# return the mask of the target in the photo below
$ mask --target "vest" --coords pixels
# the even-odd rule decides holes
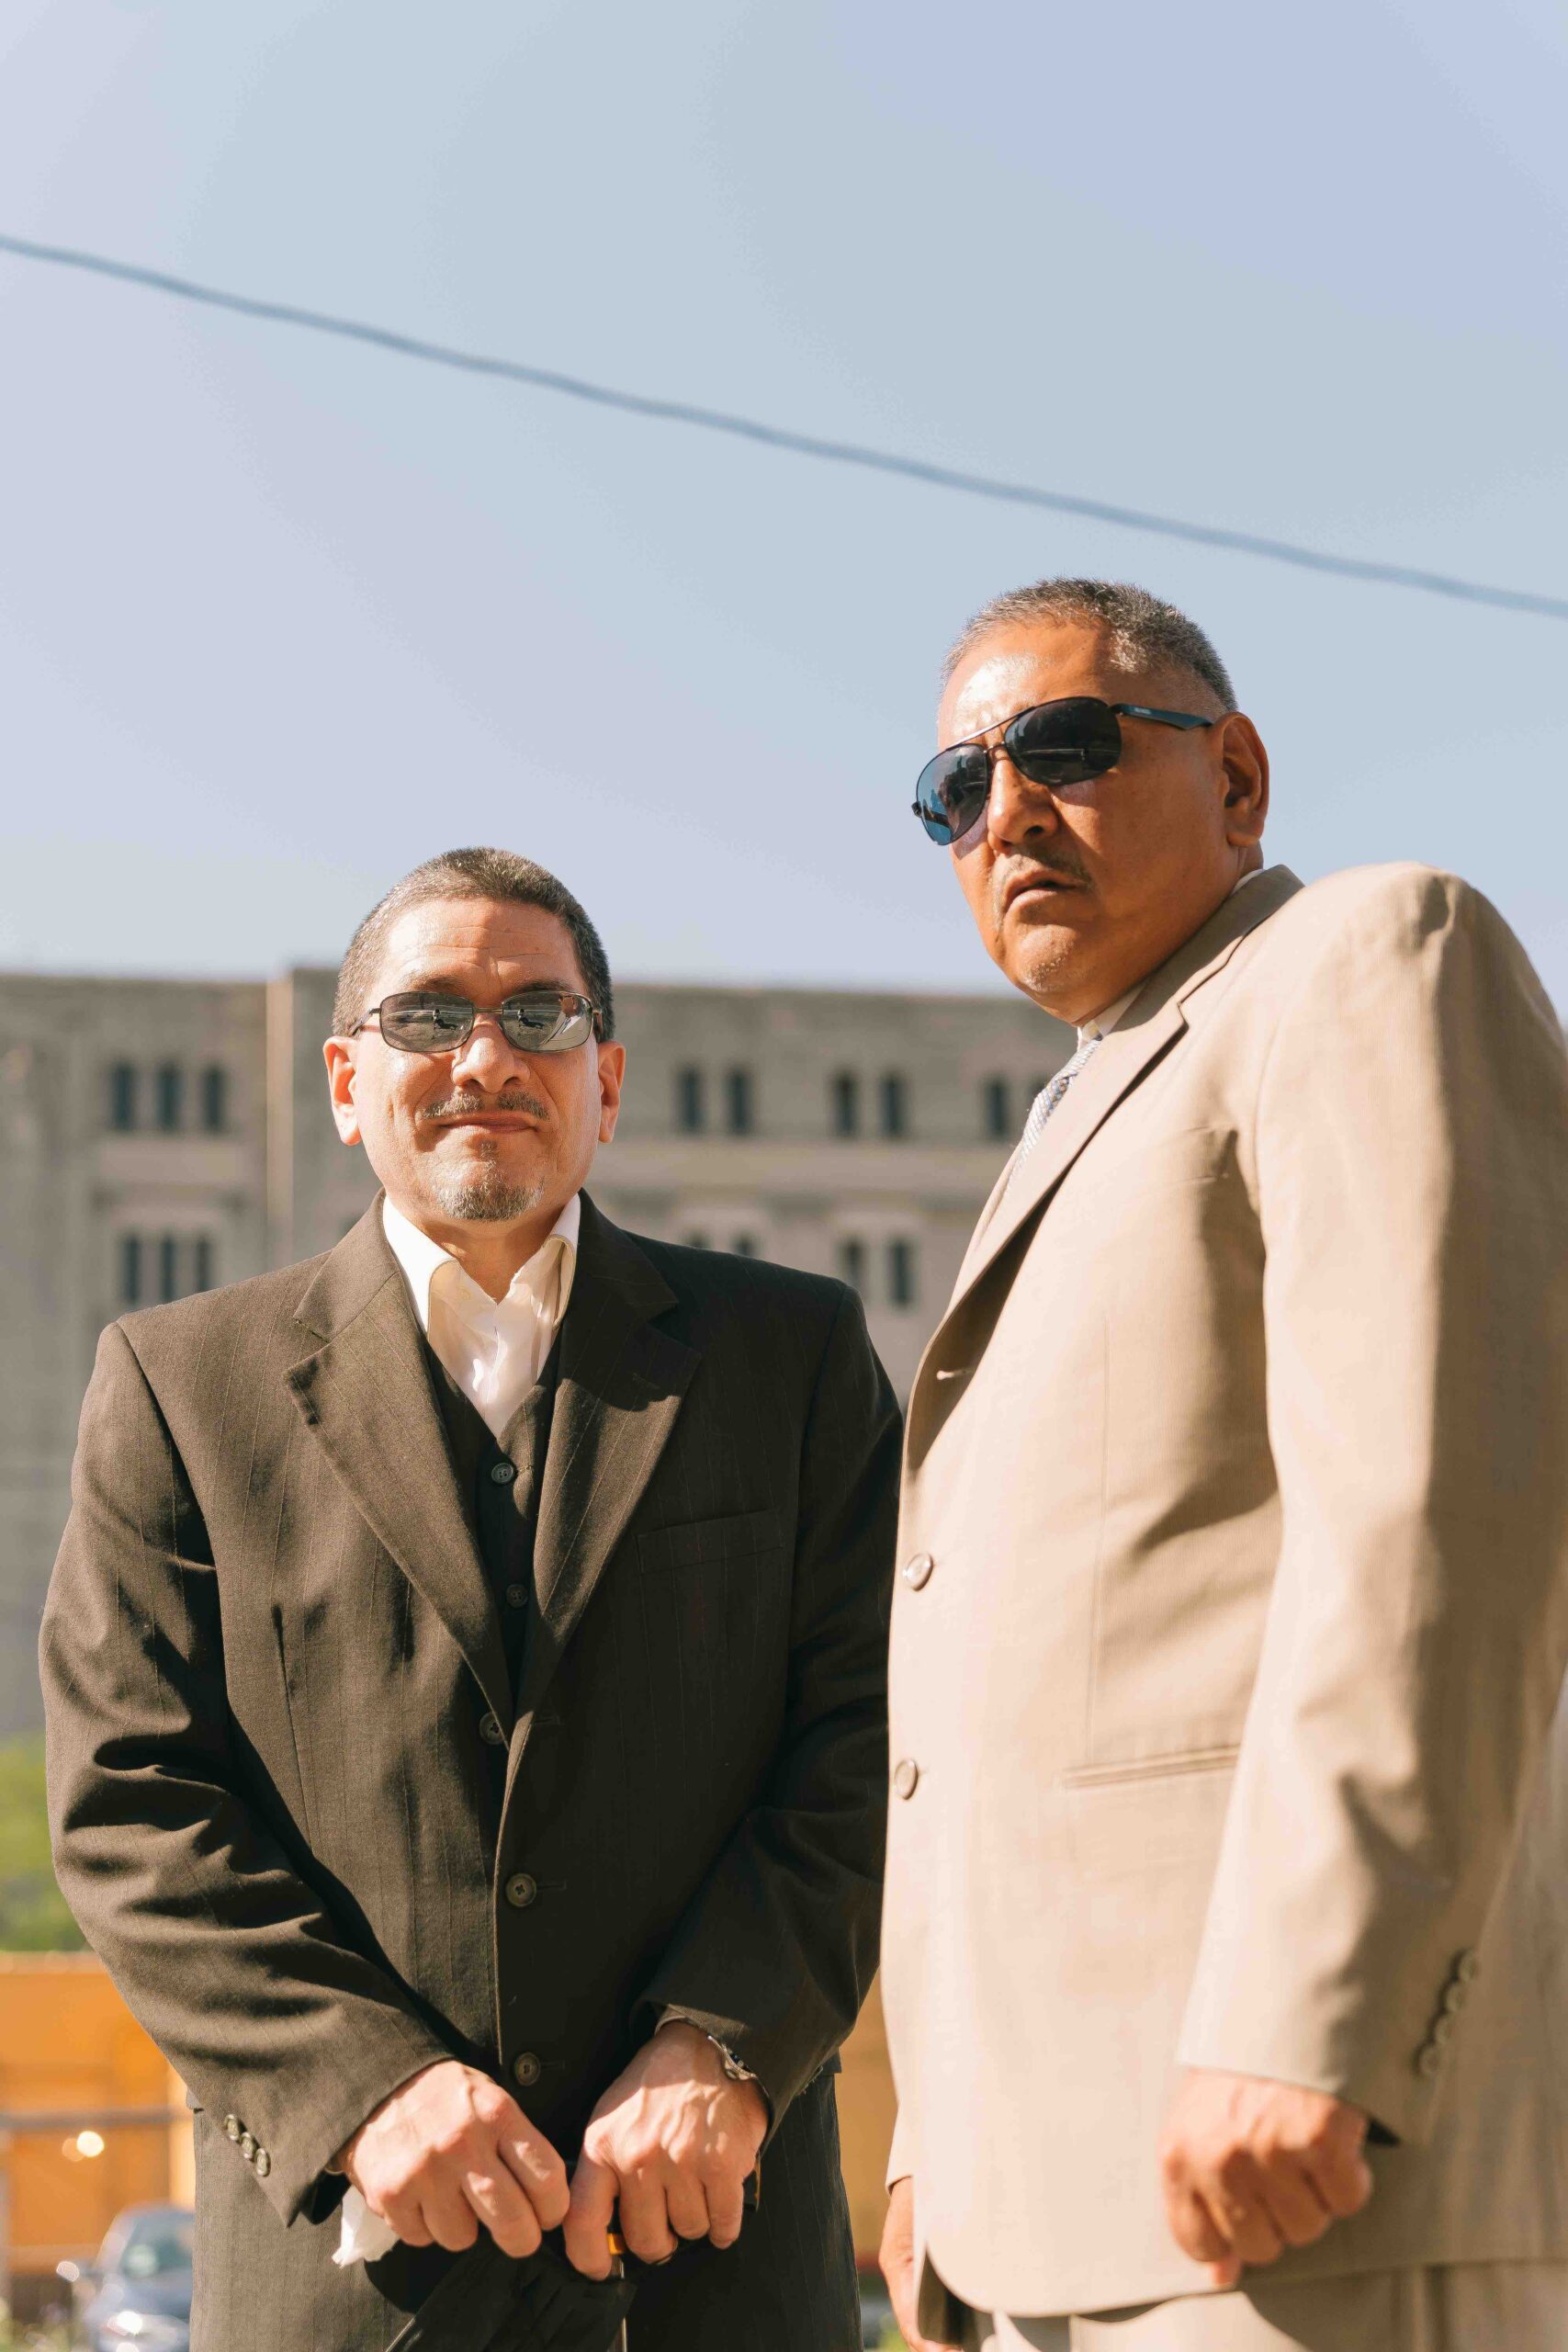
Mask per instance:
[[[506,1430],[504,1445],[497,1441],[480,1414],[446,1370],[426,1341],[425,1351],[457,1486],[479,1555],[492,1588],[513,1690],[519,1686],[534,1608],[534,1558],[540,1492],[548,1446],[558,1369],[558,1344],[553,1347],[539,1379],[519,1407]]]

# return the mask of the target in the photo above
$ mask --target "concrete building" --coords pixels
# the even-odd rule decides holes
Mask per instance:
[[[364,1154],[341,1147],[328,1114],[320,1044],[329,1030],[333,974],[303,968],[267,983],[0,976],[0,1600],[6,1633],[0,1673],[0,1736],[38,1722],[35,1640],[44,1587],[66,1512],[76,1418],[100,1328],[124,1310],[251,1274],[331,1248],[374,1197]],[[636,1232],[759,1255],[849,1279],[863,1295],[874,1339],[901,1395],[953,1282],[971,1226],[1037,1087],[1064,1059],[1071,1037],[1021,999],[627,984],[617,989],[617,1030],[628,1051],[628,1080],[620,1136],[600,1159],[591,1190],[606,1213]]]

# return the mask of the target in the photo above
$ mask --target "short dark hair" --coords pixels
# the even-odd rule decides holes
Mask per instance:
[[[614,1035],[613,989],[608,962],[599,933],[578,899],[558,878],[535,862],[507,850],[480,847],[448,851],[424,862],[397,882],[361,922],[352,937],[339,970],[333,1012],[333,1035],[344,1035],[363,1012],[393,922],[408,908],[443,899],[483,899],[536,908],[558,918],[569,933],[587,991],[599,1009],[598,1034],[606,1040]]]
[[[966,625],[948,653],[942,673],[944,684],[976,645],[1000,628],[1043,620],[1099,624],[1110,637],[1115,666],[1132,672],[1174,668],[1196,678],[1218,696],[1227,712],[1237,707],[1228,671],[1206,633],[1176,606],[1135,584],[1061,576],[1003,593],[986,604]]]

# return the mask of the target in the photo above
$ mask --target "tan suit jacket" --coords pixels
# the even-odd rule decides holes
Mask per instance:
[[[1034,2315],[1200,2292],[1204,2280],[1168,2238],[1157,2191],[1157,2133],[1179,2066],[1209,2066],[1320,2087],[1360,2104],[1399,2144],[1375,2151],[1372,2205],[1278,2271],[1314,2276],[1416,2263],[1568,2255],[1568,1753],[1553,1731],[1568,1645],[1568,1076],[1559,1025],[1519,946],[1487,901],[1454,877],[1402,865],[1343,873],[1308,889],[1277,868],[1232,899],[1144,989],[985,1216],[911,1396],[891,1669],[894,1787],[883,1958],[890,2042],[902,2110],[893,2170],[914,2173],[919,2225],[940,2278],[976,2307]]]

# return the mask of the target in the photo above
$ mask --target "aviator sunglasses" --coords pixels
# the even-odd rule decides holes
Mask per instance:
[[[479,1007],[460,995],[431,990],[403,991],[388,996],[360,1017],[346,1033],[353,1037],[375,1020],[385,1044],[401,1052],[433,1054],[452,1051],[468,1042],[480,1012],[493,1016],[510,1046],[531,1054],[558,1054],[573,1049],[596,1034],[600,1009],[585,997],[570,991],[536,986],[509,996],[496,1006]]]
[[[1046,702],[1020,712],[1004,728],[999,747],[991,747],[979,736],[941,750],[919,772],[913,808],[930,839],[945,845],[963,838],[986,812],[996,748],[1004,749],[1014,768],[1030,782],[1060,792],[1105,775],[1122,756],[1122,718],[1133,718],[1188,730],[1208,728],[1215,721],[1191,714],[1129,704],[1111,705],[1097,697],[1074,696]]]

